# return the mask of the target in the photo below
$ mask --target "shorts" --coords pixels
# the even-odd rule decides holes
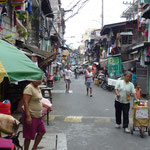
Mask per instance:
[[[65,82],[67,83],[71,83],[71,80],[70,79],[66,79]]]
[[[42,134],[46,133],[46,128],[45,130],[44,122],[42,117],[40,118],[33,118],[32,116],[32,124],[30,125],[26,124],[26,116],[24,112],[22,116],[23,118],[23,138],[30,139],[30,140],[34,140],[35,138],[36,133],[44,133]]]
[[[87,89],[88,88],[92,88],[93,83],[91,82],[86,82]]]

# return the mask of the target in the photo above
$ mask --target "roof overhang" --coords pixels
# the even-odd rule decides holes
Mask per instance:
[[[134,21],[129,21],[116,23],[112,24],[105,25],[100,33],[101,33],[101,35],[109,34],[110,30],[112,29],[113,30],[117,28],[118,30],[118,27],[122,27],[128,25],[133,25],[137,24],[137,20],[132,20]]]
[[[42,68],[44,66],[48,65],[53,62],[56,58],[56,53],[53,53],[49,56],[39,64],[39,67]]]
[[[137,51],[141,48],[150,46],[150,42],[148,42],[144,41],[144,42],[139,43],[131,47],[130,48],[128,51],[129,54],[136,54],[134,52],[138,53],[135,51]]]

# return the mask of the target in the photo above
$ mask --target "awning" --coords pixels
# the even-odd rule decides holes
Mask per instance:
[[[44,66],[45,65],[49,64],[55,60],[56,58],[56,53],[54,53],[52,54],[39,64],[39,66],[40,68]]]
[[[136,64],[137,60],[132,60],[128,61],[122,62],[123,68],[125,71],[130,69],[136,67]]]
[[[150,46],[150,42],[147,42],[146,41],[139,43],[135,44],[129,48],[128,53],[130,54],[134,54],[132,53],[141,49],[141,48]]]
[[[100,63],[101,67],[107,67],[107,63],[108,65],[107,60],[108,59],[100,59]]]
[[[9,79],[10,82],[14,82],[28,80],[33,81],[37,80],[41,80],[42,79],[43,71],[37,66],[26,56],[18,49],[14,46],[2,40],[0,40],[0,82],[2,81],[5,75],[7,75]]]
[[[41,50],[37,48],[27,45],[23,44],[25,48],[26,48],[32,52],[40,56],[40,57],[43,56],[41,57],[46,57],[46,58],[50,56],[51,56],[52,53],[50,52],[44,51],[46,50]]]

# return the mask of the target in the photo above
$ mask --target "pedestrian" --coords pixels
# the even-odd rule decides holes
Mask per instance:
[[[31,140],[35,140],[33,145],[32,150],[36,150],[38,145],[40,142],[42,138],[46,131],[45,128],[42,116],[42,111],[43,107],[45,107],[49,110],[51,109],[48,105],[44,104],[43,105],[41,101],[42,99],[42,95],[40,90],[38,86],[40,85],[42,81],[32,81],[30,84],[25,87],[23,94],[24,111],[23,114],[23,137],[25,138],[24,143],[24,150],[29,150],[30,142]]]
[[[136,85],[135,92],[136,90],[136,95],[137,99],[141,99],[142,91],[141,87],[140,89],[140,84],[138,82]]]
[[[66,85],[66,93],[69,93],[71,80],[72,72],[70,69],[70,65],[69,67],[68,65],[64,71],[64,78]]]
[[[75,79],[79,78],[78,77],[77,68],[74,69]]]
[[[132,74],[132,82],[134,85],[135,87],[136,85],[136,73],[135,70]]]
[[[121,115],[123,111],[123,127],[125,132],[128,133],[131,131],[128,129],[129,119],[129,114],[131,94],[133,95],[136,100],[137,100],[137,98],[135,94],[135,91],[133,83],[130,82],[132,74],[132,73],[128,71],[124,73],[124,80],[118,80],[116,85],[115,88],[115,92],[116,96],[115,101],[115,112],[116,122],[116,126],[114,127],[119,128],[120,128],[121,122]]]
[[[93,79],[92,66],[89,66],[88,69],[85,74],[86,85],[87,89],[87,97],[89,93],[89,88],[90,90],[90,97],[92,97],[92,89]]]

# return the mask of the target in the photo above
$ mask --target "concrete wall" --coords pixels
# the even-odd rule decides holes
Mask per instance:
[[[1,37],[7,36],[11,34],[15,34],[13,36],[13,39],[16,39],[16,27],[14,26],[14,22],[13,18],[14,18],[13,16],[11,20],[10,16],[4,16],[3,19],[3,25],[1,25],[5,28],[0,32],[0,37],[3,38]]]

